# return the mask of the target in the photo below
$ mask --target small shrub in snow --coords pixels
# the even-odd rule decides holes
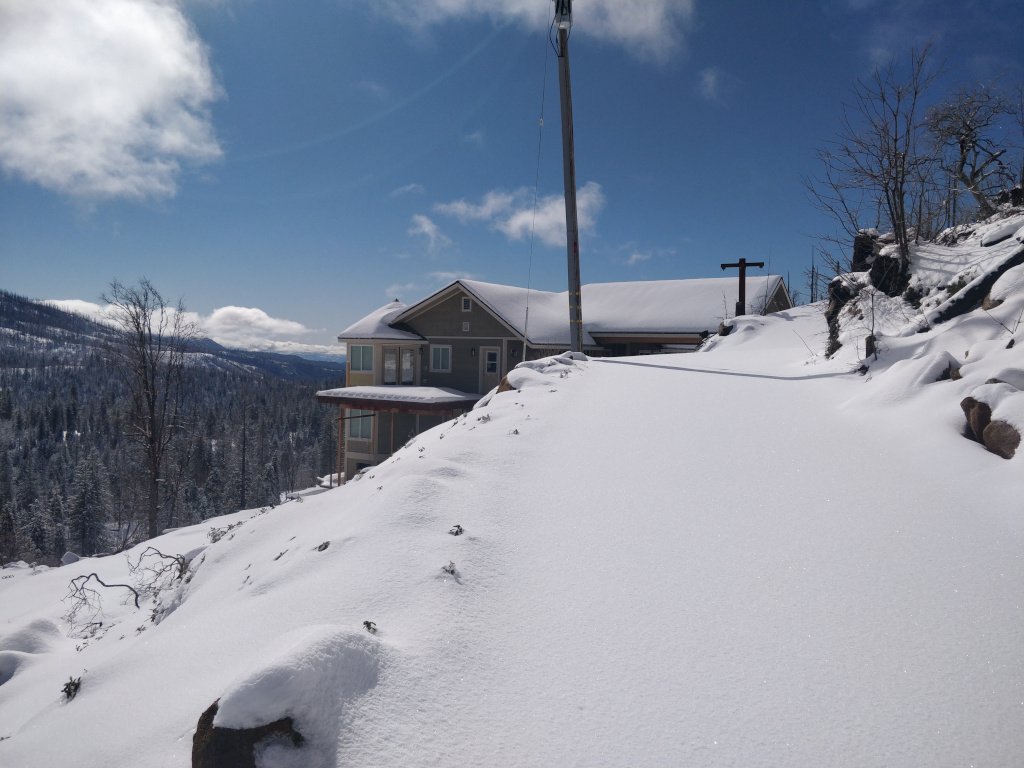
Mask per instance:
[[[454,575],[456,571],[456,567],[453,561],[450,561],[448,565],[442,566],[441,570],[449,574],[450,575]]]
[[[79,691],[81,684],[81,677],[77,678],[70,677],[68,682],[64,684],[62,689],[67,701],[73,700]]]
[[[371,621],[367,620],[362,622],[365,630],[370,633],[375,634],[377,630],[376,624]]]

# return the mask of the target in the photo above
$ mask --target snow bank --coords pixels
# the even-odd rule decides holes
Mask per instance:
[[[335,626],[312,626],[297,630],[277,640],[271,649],[262,653],[251,671],[244,673],[222,696],[214,722],[215,727],[242,729],[258,727],[289,716],[293,718],[295,728],[305,739],[300,760],[303,765],[333,765],[344,707],[377,684],[381,658],[380,644],[366,634],[361,635]],[[281,745],[282,752],[291,752]]]

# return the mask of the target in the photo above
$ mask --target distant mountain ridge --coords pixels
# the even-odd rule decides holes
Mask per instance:
[[[47,303],[34,300],[0,289],[0,352],[6,358],[17,352],[32,354],[32,351],[54,353],[71,352],[77,349],[83,352],[100,348],[115,337],[111,328],[83,315],[67,311]],[[195,341],[193,352],[201,357],[203,364],[222,369],[242,368],[288,379],[334,379],[344,375],[345,363],[308,359],[297,355],[230,349],[208,338]]]

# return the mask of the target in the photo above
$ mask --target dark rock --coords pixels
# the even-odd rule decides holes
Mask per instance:
[[[1021,434],[1011,425],[1002,421],[991,421],[983,430],[983,444],[987,450],[1006,459],[1012,458],[1021,441]]]
[[[877,235],[873,235],[867,232],[862,231],[855,236],[853,243],[853,250],[851,262],[851,271],[856,272],[862,272],[867,271],[878,252],[879,248]]]
[[[718,336],[727,336],[734,330],[734,326],[721,322],[718,327]]]
[[[865,357],[876,356],[876,339],[873,334],[869,334],[865,339]]]
[[[1010,189],[1004,190],[997,195],[994,200],[995,203],[1001,205],[1009,203],[1013,207],[1024,205],[1024,187],[1018,185]]]
[[[991,408],[985,403],[978,401],[972,397],[968,397],[961,401],[961,407],[965,415],[970,433],[969,437],[979,442],[983,442],[983,434],[985,427],[991,422]]]
[[[856,295],[856,291],[841,277],[836,277],[829,283],[828,290],[829,303],[825,313],[829,336],[829,341],[826,351],[827,356],[833,355],[841,346],[839,339],[839,315],[842,310]]]
[[[899,257],[877,256],[872,263],[869,272],[872,284],[880,291],[891,297],[901,294],[906,289],[909,278],[908,270],[904,268]]]
[[[1024,263],[1024,246],[1009,256],[1001,263],[971,285],[961,290],[947,301],[931,319],[933,325],[941,323],[970,311],[980,304],[987,295],[995,283],[1007,270]]]
[[[991,299],[990,295],[986,295],[982,302],[982,308],[985,310],[990,310],[994,309],[1003,304],[1004,300],[1000,299],[995,300]]]
[[[1005,348],[1010,349],[1014,347],[1015,341],[1012,337],[1007,344]]]
[[[959,380],[962,378],[960,367],[953,367],[951,366],[949,370],[949,379],[954,381]]]
[[[260,742],[270,739],[286,739],[294,746],[300,746],[304,740],[300,733],[294,729],[292,717],[287,717],[256,728],[238,729],[214,727],[213,722],[219,707],[219,698],[199,718],[196,732],[193,738],[192,768],[255,768],[255,748]]]

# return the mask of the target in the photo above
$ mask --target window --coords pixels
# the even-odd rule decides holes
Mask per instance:
[[[462,297],[462,312],[470,312],[472,308],[472,301],[470,297]]]
[[[354,409],[349,412],[349,437],[355,439],[363,439],[367,440],[372,439],[372,422],[373,412],[368,410],[362,410]]]
[[[357,346],[350,345],[348,348],[348,358],[351,372],[373,372],[373,346]]]
[[[470,323],[468,322],[463,322],[462,325],[462,331],[465,332],[469,332],[470,328]]]
[[[411,385],[415,383],[414,379],[415,371],[415,350],[411,349],[403,349],[401,355],[401,383],[404,385]]]
[[[485,375],[497,375],[499,372],[498,350],[487,350],[485,353]]]
[[[397,383],[397,350],[393,349],[385,349],[383,355],[383,383],[386,385],[392,385]]]
[[[451,373],[451,346],[439,346],[431,345],[431,361],[430,370],[433,372],[442,372]]]

